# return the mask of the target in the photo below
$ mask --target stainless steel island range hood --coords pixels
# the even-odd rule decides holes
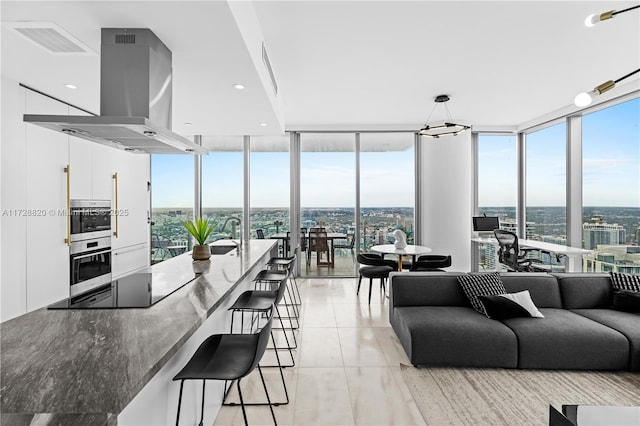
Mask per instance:
[[[42,115],[24,114],[24,121],[70,135],[133,152],[146,153],[189,153],[193,154],[206,153],[207,151],[186,138],[171,131],[172,87],[172,53],[149,29],[119,29],[103,28],[101,36],[101,55],[100,116],[54,115]]]

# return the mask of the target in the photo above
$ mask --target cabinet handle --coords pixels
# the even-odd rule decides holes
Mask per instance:
[[[67,227],[66,233],[66,237],[64,241],[70,247],[71,239],[71,221],[70,198],[70,166],[68,163],[63,170],[66,175],[66,229]]]
[[[115,238],[118,238],[118,222],[119,218],[118,215],[119,211],[118,194],[118,174],[116,171],[113,175],[114,184],[115,212],[114,211],[115,217],[115,230],[113,234]]]

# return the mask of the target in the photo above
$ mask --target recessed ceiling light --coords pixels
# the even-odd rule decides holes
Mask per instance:
[[[64,86],[70,89],[77,89],[77,86],[76,86],[72,84],[67,84]]]
[[[264,127],[267,126],[267,123],[259,123],[259,125]]]
[[[246,87],[242,84],[234,84],[233,87],[238,90],[242,90]]]
[[[185,122],[184,125],[188,126],[192,126],[192,123],[188,122]]]

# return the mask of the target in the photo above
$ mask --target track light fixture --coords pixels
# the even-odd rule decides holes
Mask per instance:
[[[640,8],[640,4],[632,7],[618,11],[614,10],[607,11],[600,14],[593,14],[588,16],[585,21],[585,25],[588,27],[593,27],[598,23],[605,20],[610,19],[619,14],[625,12],[635,9]]]
[[[585,107],[592,103],[593,97],[601,94],[613,88],[619,82],[639,72],[640,72],[640,68],[614,81],[612,80],[607,81],[597,86],[592,90],[588,92],[583,92],[577,95],[574,100],[575,105],[579,107]]]
[[[448,95],[439,95],[434,99],[435,105],[428,117],[423,128],[419,130],[419,135],[434,138],[439,138],[442,136],[449,136],[451,135],[455,136],[471,128],[465,125],[452,123],[451,115],[446,104],[446,102],[450,99]],[[447,122],[436,124],[428,124],[432,115],[438,104],[443,104],[447,115]]]
[[[591,104],[593,97],[601,94],[615,87],[616,84],[625,79],[639,72],[640,72],[640,68],[627,74],[616,80],[609,80],[597,86],[592,91],[579,93],[574,99],[575,105],[579,107],[585,107]],[[602,21],[613,18],[615,16],[621,13],[640,8],[640,5],[636,5],[619,11],[612,10],[599,14],[593,14],[588,16],[585,21],[586,26],[591,27]]]

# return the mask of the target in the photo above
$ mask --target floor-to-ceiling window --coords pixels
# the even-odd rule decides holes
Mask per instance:
[[[290,175],[289,134],[280,136],[251,136],[250,141],[250,226],[251,238],[268,238],[284,234],[284,238],[279,238],[280,252],[288,255],[290,251],[286,233],[290,230]]]
[[[566,245],[566,142],[567,138],[566,121],[526,134],[526,170],[526,205],[525,209],[526,219],[526,239]],[[564,258],[541,252],[531,252],[530,256],[536,258],[555,270],[564,270]]]
[[[229,136],[227,137],[203,137],[203,146],[209,150],[209,154],[202,157],[202,211],[203,217],[211,219],[216,225],[215,230],[210,236],[208,241],[213,241],[224,238],[240,239],[242,230],[242,226],[237,219],[242,220],[244,199],[244,177],[243,136]]]
[[[500,228],[517,232],[516,211],[518,188],[517,167],[517,136],[512,134],[500,135],[479,134],[477,138],[477,189],[478,213],[483,215],[499,217]],[[478,260],[477,268],[481,270],[492,269],[498,267],[495,244],[482,243],[476,245],[478,252],[475,256]]]
[[[415,200],[414,169],[415,154],[413,133],[360,133],[360,237],[359,246],[362,251],[367,251],[372,245],[392,243],[394,238],[387,238],[389,234],[398,228],[407,234],[407,243],[414,244],[414,204]]]
[[[152,154],[151,159],[152,204],[151,219],[151,262],[156,263],[175,256],[191,248],[191,241],[188,233],[182,222],[193,219],[194,193],[194,155],[180,155]]]
[[[326,232],[346,235],[354,232],[355,220],[356,186],[355,177],[355,133],[301,133],[300,138],[300,226],[308,231],[315,227],[325,228]],[[311,250],[303,245],[306,250],[302,254],[305,258],[302,275],[314,275],[352,276],[354,272],[353,256],[343,256],[339,251],[333,251],[333,259],[327,264],[326,254]],[[335,241],[328,241],[329,253]]]
[[[583,180],[583,248],[593,250],[593,254],[583,257],[583,270],[590,272],[606,272],[613,271],[640,274],[640,98],[636,98],[583,116],[582,120]]]

